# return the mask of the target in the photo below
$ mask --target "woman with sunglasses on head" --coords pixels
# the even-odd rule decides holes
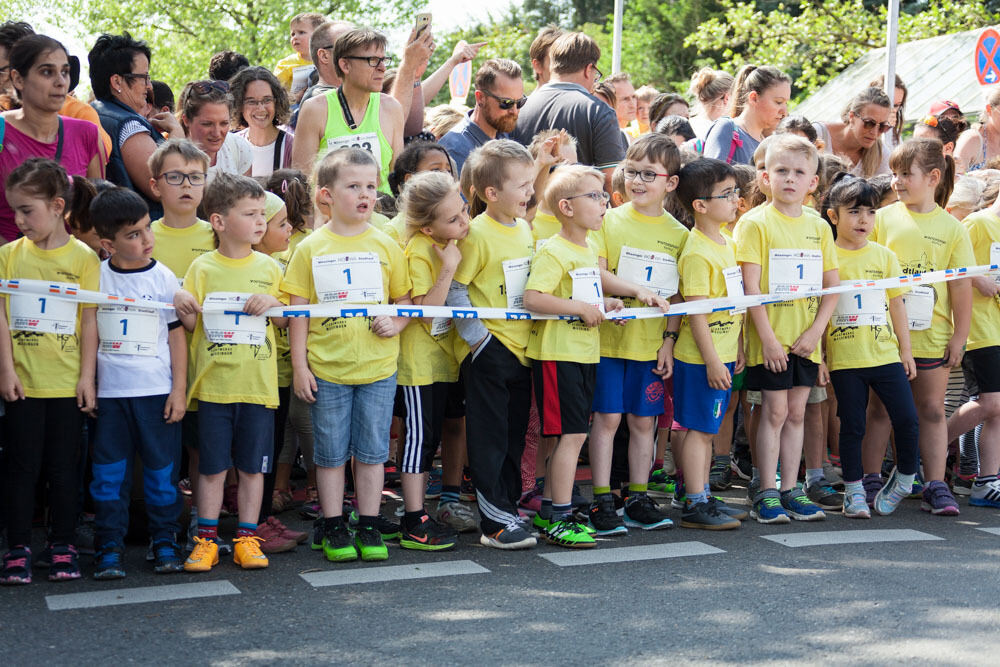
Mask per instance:
[[[104,154],[103,145],[98,138],[97,127],[87,121],[59,116],[59,112],[65,101],[69,85],[70,67],[66,50],[62,44],[48,36],[32,34],[19,39],[8,52],[11,87],[21,106],[16,110],[5,112],[0,120],[4,127],[0,155],[0,245],[21,235],[15,223],[15,213],[7,201],[5,183],[8,176],[29,157],[41,157],[56,160],[71,176],[103,177]]]
[[[290,167],[294,134],[284,126],[290,116],[290,101],[287,93],[277,78],[263,67],[249,67],[239,72],[230,79],[230,91],[233,102],[232,123],[240,129],[236,134],[250,142],[253,158],[251,173],[252,177],[268,177],[276,170]]]
[[[183,133],[177,119],[168,113],[155,114],[148,120],[142,115],[147,106],[147,96],[151,89],[150,70],[151,51],[144,42],[136,40],[127,32],[122,35],[102,34],[88,54],[90,80],[96,99],[91,105],[97,110],[103,128],[112,137],[112,147],[107,168],[107,179],[117,185],[129,188],[140,194],[149,206],[151,219],[162,217],[162,206],[150,186],[151,176],[147,160],[164,139],[162,132],[181,137]]]
[[[852,166],[850,174],[866,178],[890,172],[888,161],[888,152],[882,147],[881,136],[891,128],[890,119],[892,112],[892,104],[885,92],[878,88],[869,87],[854,97],[844,110],[840,122],[817,122],[813,124],[824,145],[825,152],[838,155],[848,160]]]
[[[222,172],[237,175],[250,175],[254,158],[251,144],[244,138],[230,132],[232,112],[229,83],[221,81],[202,80],[189,83],[184,87],[179,100],[180,119],[187,137],[209,156],[208,178],[210,182],[216,173]]]

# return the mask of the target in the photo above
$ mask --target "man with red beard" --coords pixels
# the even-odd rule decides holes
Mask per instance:
[[[519,111],[526,101],[521,68],[516,62],[506,59],[490,59],[482,64],[475,76],[475,94],[476,104],[466,119],[458,124],[439,140],[453,159],[459,172],[471,151],[491,140],[507,138],[516,126]]]

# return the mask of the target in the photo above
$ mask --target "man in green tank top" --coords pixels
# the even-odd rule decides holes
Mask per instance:
[[[381,190],[388,193],[387,177],[396,156],[403,149],[403,108],[393,97],[380,93],[386,70],[393,58],[385,56],[387,40],[385,36],[369,28],[349,30],[338,39],[333,47],[333,61],[336,72],[343,82],[340,88],[315,97],[304,103],[299,114],[291,166],[310,174],[315,163],[329,152],[344,147],[360,147],[372,153],[380,166]]]

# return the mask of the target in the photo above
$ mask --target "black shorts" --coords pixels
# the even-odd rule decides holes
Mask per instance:
[[[943,367],[945,364],[946,358],[943,356],[939,358],[933,358],[915,357],[914,360],[916,367],[918,371],[925,371],[932,370]]]
[[[398,386],[397,391],[397,398],[401,398],[404,410],[403,418],[404,434],[400,470],[404,473],[424,473],[431,469],[433,460],[441,441],[442,427],[447,402],[450,383],[435,383],[430,385],[416,386]]]
[[[1000,391],[1000,346],[991,346],[974,350],[966,350],[962,368],[965,372],[967,385],[972,385],[969,381],[971,374],[976,386],[969,386],[970,395]]]
[[[551,437],[566,434],[588,433],[595,385],[597,365],[563,361],[543,361],[533,360],[532,372],[542,437]]]
[[[465,417],[465,387],[461,375],[457,382],[447,384],[448,389],[445,401],[444,416],[445,419],[459,419]]]
[[[794,387],[813,387],[818,377],[819,365],[812,361],[793,354],[789,354],[786,370],[778,373],[770,371],[762,364],[748,367],[745,385],[748,390],[755,391],[775,391],[788,390]]]

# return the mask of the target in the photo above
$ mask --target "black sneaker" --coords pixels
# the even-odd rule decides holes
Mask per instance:
[[[512,550],[532,548],[537,545],[537,539],[528,532],[522,525],[515,523],[491,534],[482,534],[480,540],[481,545],[504,550]]]
[[[29,545],[16,545],[4,555],[0,572],[0,584],[7,585],[19,585],[30,584],[32,580],[32,555]]]
[[[371,527],[359,526],[355,533],[355,546],[363,561],[381,561],[388,559],[388,550],[378,529]]]
[[[823,478],[811,485],[807,485],[805,489],[807,497],[814,503],[825,511],[842,511],[844,499],[844,495],[835,491]]]
[[[347,524],[339,521],[332,529],[326,530],[324,525],[323,537],[321,547],[327,560],[334,562],[345,562],[357,560],[358,552],[355,546],[354,534]]]
[[[74,545],[67,544],[52,544],[52,561],[49,568],[48,581],[67,581],[81,578],[78,553]]]
[[[669,528],[673,526],[673,522],[661,511],[656,503],[645,493],[634,493],[629,496],[624,509],[624,521],[627,527],[636,527],[646,531]]]
[[[310,548],[317,551],[323,549],[324,527],[324,518],[316,518],[313,522],[312,538]]]
[[[124,566],[124,549],[116,543],[109,543],[101,547],[95,554],[95,568],[93,576],[94,580],[112,580],[125,578],[126,574]],[[183,561],[180,566],[183,567]]]
[[[401,528],[399,524],[387,518],[381,512],[376,516],[375,525],[383,540],[387,541],[400,538],[401,534]]]
[[[181,555],[179,546],[173,540],[159,540],[151,546],[154,558],[154,572],[158,574],[169,574],[183,571],[184,567],[184,560]]]
[[[722,514],[741,521],[747,519],[749,515],[749,511],[745,509],[725,503],[723,500],[714,496],[710,496],[708,502],[712,505]]]
[[[733,456],[730,463],[730,467],[733,473],[738,477],[743,480],[749,481],[752,476],[752,463],[748,450],[745,452],[737,451]]]
[[[571,505],[574,510],[584,510],[589,506],[589,502],[582,494],[578,485],[574,484],[572,488]]]
[[[453,548],[458,540],[458,535],[454,530],[435,521],[425,514],[418,525],[411,530],[402,527],[400,542],[401,548],[426,551],[440,551]]]
[[[595,529],[597,536],[617,535],[627,533],[627,529],[622,520],[615,510],[614,496],[610,494],[601,494],[595,498],[588,511],[589,524]]]
[[[476,490],[471,478],[471,472],[467,467],[463,471],[463,477],[460,484],[460,500],[464,502],[477,502]]]
[[[708,501],[688,506],[683,513],[680,525],[683,527],[710,530],[728,530],[740,528],[740,521],[720,512],[715,504]]]
[[[714,456],[710,471],[709,482],[711,491],[721,491],[728,490],[732,485],[732,472],[730,464],[730,456]]]

